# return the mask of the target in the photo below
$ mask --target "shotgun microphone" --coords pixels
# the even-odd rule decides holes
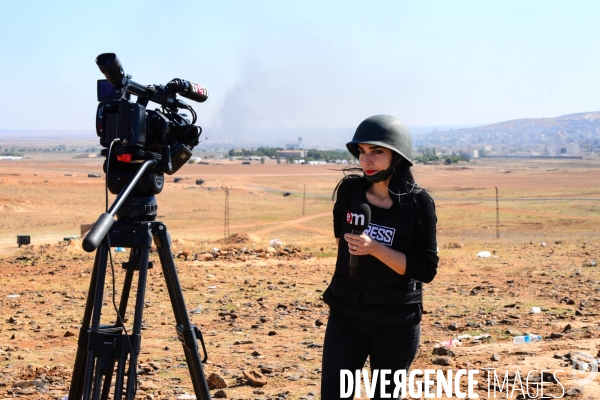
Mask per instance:
[[[367,203],[361,202],[355,202],[350,207],[347,214],[347,222],[350,226],[353,234],[361,235],[368,226],[371,220],[371,210]],[[351,277],[355,277],[358,267],[358,256],[350,254],[350,260],[349,264]]]
[[[189,81],[183,79],[175,78],[167,84],[165,88],[167,92],[176,93],[184,97],[197,102],[204,102],[208,97],[208,90],[204,87]]]

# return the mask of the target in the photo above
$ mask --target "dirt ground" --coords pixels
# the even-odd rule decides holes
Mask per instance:
[[[579,385],[571,377],[571,361],[582,351],[599,359],[600,331],[597,308],[600,301],[599,240],[600,162],[592,160],[513,162],[502,160],[481,160],[460,166],[416,165],[415,177],[436,199],[440,264],[436,279],[426,286],[421,346],[413,369],[479,369],[478,398],[489,398],[485,369],[495,369],[501,380],[508,370],[512,387],[517,370],[524,377],[531,369],[557,371],[559,383],[544,384],[544,392],[560,398],[563,387],[577,398],[600,399],[600,377],[574,391]],[[203,332],[208,352],[206,375],[217,374],[228,383],[223,390],[228,399],[318,399],[322,343],[329,310],[320,299],[334,268],[335,243],[331,227],[331,192],[342,175],[341,167],[275,164],[242,165],[223,161],[219,164],[186,165],[176,176],[184,179],[176,183],[169,176],[164,191],[158,196],[160,220],[166,223],[173,239],[173,251],[190,253],[176,260],[190,318]],[[89,173],[102,174],[101,159],[32,159],[0,162],[0,333],[0,396],[61,399],[68,393],[82,315],[89,286],[94,255],[82,251],[80,240],[63,241],[63,237],[80,236],[80,225],[94,222],[104,209],[104,179],[87,177]],[[174,318],[157,257],[153,253],[145,300],[137,398],[178,398],[193,390],[174,326]],[[114,321],[112,275],[109,271],[105,288],[103,322]],[[224,241],[224,187],[230,187],[230,231],[238,240]],[[120,264],[128,260],[125,253],[114,253],[117,303],[125,273]],[[543,335],[540,343],[515,346],[511,337],[527,333]],[[440,342],[466,335],[460,346],[434,351]],[[247,375],[260,372],[268,382],[262,387],[251,386]],[[32,246],[16,248],[16,234],[31,234]],[[271,239],[279,238],[287,252],[267,252]],[[477,258],[479,251],[490,251],[490,258]],[[530,313],[533,307],[540,307],[540,313]],[[499,193],[498,213],[495,187]]]

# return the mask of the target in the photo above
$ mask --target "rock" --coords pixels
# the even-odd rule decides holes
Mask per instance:
[[[23,381],[17,381],[13,383],[13,387],[18,388],[24,389],[27,388],[34,386],[38,386],[42,384],[42,382],[41,381],[29,380],[25,380]]]
[[[448,349],[445,347],[435,347],[433,350],[432,354],[434,355],[438,355],[443,356],[453,355],[453,352]]]
[[[149,365],[152,366],[154,370],[159,370],[163,367],[162,366],[159,362],[149,362]]]
[[[567,324],[564,328],[562,332],[564,333],[572,329],[572,326],[569,324]]]
[[[452,331],[456,331],[459,330],[460,326],[460,324],[456,322],[451,324],[448,327],[448,329]]]
[[[210,390],[226,388],[228,385],[224,378],[219,375],[215,373],[213,373],[208,376],[207,381]]]
[[[226,392],[223,390],[218,390],[218,391],[214,393],[212,397],[215,398],[227,398]]]
[[[71,337],[75,336],[75,333],[69,332],[71,331],[66,331],[64,335],[64,337]]]
[[[141,389],[145,391],[154,390],[152,389],[156,389],[159,387],[152,381],[145,381],[139,384],[139,389]]]
[[[559,339],[563,337],[565,335],[561,333],[552,333],[550,336],[551,339]]]
[[[275,331],[269,331],[268,334],[269,336],[273,336],[277,334],[277,332]]]
[[[500,357],[501,358],[499,354],[493,354],[490,359],[492,360],[490,361],[500,361]]]
[[[14,391],[18,394],[24,395],[28,395],[35,394],[36,392],[36,390],[32,388],[28,388],[30,389],[17,389]]]
[[[293,375],[286,378],[290,381],[297,381],[301,378],[300,377],[299,375]]]
[[[244,378],[247,379],[250,385],[253,386],[261,387],[267,384],[267,380],[265,376],[261,373],[257,371],[253,370],[244,370],[243,373]]]
[[[269,365],[264,365],[260,367],[262,372],[265,373],[272,373],[274,371],[274,367]]]
[[[453,361],[448,357],[437,357],[432,360],[432,363],[436,365],[447,366],[451,366],[453,365]]]
[[[583,391],[583,387],[581,386],[576,387],[572,388],[565,392],[565,396],[576,396],[582,393]]]
[[[323,321],[322,321],[319,319],[318,318],[315,322],[315,326],[319,327],[320,326],[324,325]]]
[[[283,371],[283,367],[279,365],[261,365],[259,367],[263,373],[268,374],[275,372],[281,372]]]

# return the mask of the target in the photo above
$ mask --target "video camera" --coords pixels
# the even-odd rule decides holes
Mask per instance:
[[[133,189],[131,194],[136,197],[145,196],[152,196],[161,192],[164,185],[164,173],[171,175],[180,169],[192,156],[192,149],[198,144],[202,129],[194,124],[197,116],[192,107],[177,98],[178,94],[188,99],[203,103],[209,96],[206,88],[186,80],[175,78],[165,85],[142,85],[131,80],[131,76],[125,74],[121,63],[115,53],[103,53],[96,58],[96,63],[106,79],[98,80],[97,91],[99,104],[96,115],[96,131],[104,148],[101,153],[105,157],[104,170],[107,175],[107,185],[111,193],[119,194],[127,184],[133,180],[142,162],[150,160],[156,161],[146,170]],[[149,101],[159,104],[162,109],[146,110]],[[187,109],[192,115],[191,122],[187,115],[178,113],[179,109]],[[136,102],[131,101],[131,94],[138,97]]]

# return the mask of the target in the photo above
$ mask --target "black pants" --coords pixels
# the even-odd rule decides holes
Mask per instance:
[[[382,325],[345,316],[332,310],[328,322],[325,335],[322,364],[321,400],[331,400],[340,399],[341,379],[340,369],[350,370],[354,374],[354,370],[362,370],[368,355],[369,357],[371,371],[386,369],[391,370],[392,374],[398,370],[406,370],[408,375],[409,368],[415,357],[419,345],[420,333],[420,325],[408,326]],[[391,394],[394,387],[393,380],[388,374],[387,379],[391,379],[391,385],[387,387],[387,392]],[[376,388],[374,399],[380,399],[380,387]],[[365,396],[364,383],[360,395]]]

